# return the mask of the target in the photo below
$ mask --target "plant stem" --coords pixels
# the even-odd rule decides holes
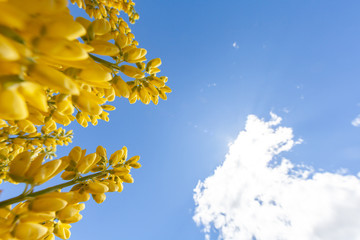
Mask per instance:
[[[107,61],[103,59],[97,57],[91,54],[88,55],[96,61],[106,66],[107,67],[113,68],[119,70],[120,70],[120,67],[117,65]]]
[[[52,192],[75,184],[81,182],[97,177],[103,174],[105,174],[109,171],[103,171],[105,172],[100,172],[76,179],[65,183],[56,185],[39,191],[27,194],[22,194],[16,197],[3,201],[0,202],[0,208],[6,207],[6,206],[26,200],[30,198],[36,197],[40,195]]]

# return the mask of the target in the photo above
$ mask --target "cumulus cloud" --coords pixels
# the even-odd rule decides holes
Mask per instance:
[[[351,123],[353,126],[358,127],[360,126],[360,115],[358,115]]]
[[[346,175],[342,173],[316,172],[311,167],[296,165],[278,155],[291,149],[302,140],[295,140],[291,128],[279,126],[281,118],[271,113],[271,120],[267,122],[252,115],[248,117],[244,131],[240,132],[237,138],[229,147],[229,151],[222,165],[217,168],[213,175],[198,183],[195,189],[194,198],[196,206],[193,218],[196,223],[204,228],[206,239],[210,239],[213,234],[218,233],[220,239],[231,240],[340,240],[345,239],[360,240],[360,181],[358,176]]]

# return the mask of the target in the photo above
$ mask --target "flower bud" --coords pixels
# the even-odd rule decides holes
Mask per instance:
[[[19,239],[26,240],[30,240],[39,239],[45,235],[47,233],[48,229],[42,225],[40,224],[30,222],[26,222],[24,223],[19,223],[16,227],[14,231],[14,236]]]
[[[37,198],[30,203],[29,208],[31,210],[36,212],[53,211],[58,211],[62,209],[67,205],[67,201],[64,200],[59,198],[51,198],[47,197],[49,198]]]

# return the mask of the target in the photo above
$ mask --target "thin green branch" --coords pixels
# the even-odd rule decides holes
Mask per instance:
[[[74,180],[61,184],[56,185],[39,191],[27,194],[22,194],[16,197],[3,201],[0,202],[0,208],[2,208],[15,203],[21,202],[30,198],[33,198],[43,194],[49,193],[78,183],[81,182],[100,176],[107,173],[109,171],[103,171],[105,172],[100,172],[83,177]]]
[[[106,66],[106,67],[113,68],[119,70],[120,70],[120,67],[117,65],[112,63],[100,58],[95,56],[91,54],[88,55],[96,61]]]

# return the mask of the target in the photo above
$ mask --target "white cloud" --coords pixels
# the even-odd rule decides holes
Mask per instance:
[[[360,126],[360,115],[358,115],[351,123],[353,126],[358,127]]]
[[[282,119],[272,113],[270,122],[266,122],[252,115],[248,117],[245,130],[240,132],[236,140],[230,145],[228,153],[223,164],[216,169],[213,175],[197,185],[194,196],[196,207],[193,219],[198,225],[202,225],[206,234],[204,238],[209,239],[214,228],[218,231],[220,239],[231,240],[337,240],[347,239],[360,240],[360,181],[357,176],[343,175],[342,169],[340,173],[316,172],[310,167],[295,165],[288,160],[277,156],[282,152],[291,150],[293,146],[302,141],[295,141],[291,128],[278,126]]]
[[[231,45],[236,49],[240,48],[239,47],[237,43],[238,42],[235,42]]]

